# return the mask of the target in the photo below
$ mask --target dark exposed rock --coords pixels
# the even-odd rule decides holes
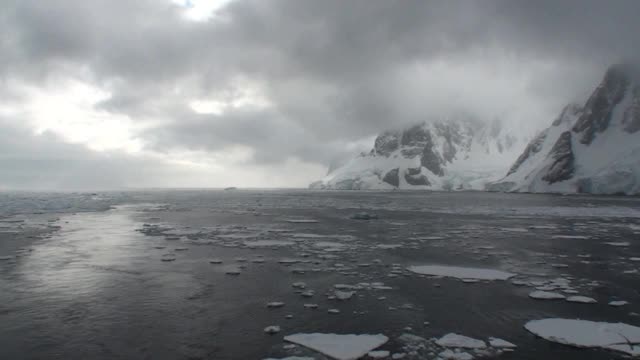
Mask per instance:
[[[625,131],[632,134],[640,130],[640,85],[634,88],[632,95],[633,96],[631,104],[624,114],[623,122]]]
[[[587,102],[584,107],[584,111],[574,126],[573,131],[581,134],[580,142],[584,144],[591,144],[597,133],[601,133],[607,129],[611,120],[612,114],[614,109],[623,99],[627,88],[630,82],[630,77],[629,72],[632,70],[627,65],[617,65],[611,67],[607,72],[602,82],[593,93]]]
[[[546,130],[539,134],[533,139],[532,139],[523,152],[516,161],[510,169],[507,174],[508,176],[516,172],[524,162],[528,160],[531,156],[541,151],[543,142],[545,141],[548,131]]]
[[[406,130],[402,133],[401,144],[403,148],[401,152],[404,157],[409,158],[413,158],[421,154],[425,146],[427,146],[428,142],[431,138],[431,134],[428,130],[424,129],[423,125],[416,125]]]
[[[435,152],[433,140],[432,139],[430,133],[427,132],[427,136],[420,161],[422,166],[426,168],[436,175],[440,176],[444,176],[444,172],[441,166],[443,161],[437,152]]]
[[[452,162],[456,155],[457,151],[456,145],[460,145],[463,142],[462,131],[458,123],[454,123],[450,124],[444,123],[435,123],[434,126],[436,130],[438,136],[444,138],[445,142],[443,143],[442,156],[444,161],[448,162]]]
[[[382,180],[387,183],[395,187],[399,187],[399,168],[395,168],[387,172],[384,176]]]
[[[408,129],[403,132],[402,137],[401,144],[404,146],[412,146],[421,147],[425,145],[431,139],[430,132],[421,125],[415,125]]]
[[[404,176],[406,182],[411,185],[417,186],[422,185],[427,186],[431,185],[431,184],[426,175],[421,174],[421,168],[406,168]]]
[[[399,134],[396,132],[384,132],[376,138],[374,146],[374,152],[379,155],[388,156],[399,148]]]
[[[410,175],[412,176],[417,175],[421,173],[421,168],[419,167],[415,168],[407,168],[405,171],[405,175]]]
[[[548,156],[552,158],[554,161],[548,170],[546,175],[541,178],[551,184],[561,181],[570,179],[573,175],[574,171],[574,156],[572,148],[572,133],[569,131],[565,131],[559,138],[557,142],[556,142]]]

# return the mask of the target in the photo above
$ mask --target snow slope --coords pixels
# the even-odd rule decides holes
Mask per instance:
[[[373,148],[370,152],[351,159],[342,166],[331,170],[325,178],[310,185],[313,189],[335,189],[346,190],[369,189],[412,189],[453,190],[472,189],[483,190],[488,182],[496,181],[506,172],[508,164],[512,163],[524,146],[524,138],[518,138],[499,121],[489,123],[477,120],[463,113],[447,118],[427,121],[402,130],[386,131],[377,137]]]
[[[571,105],[567,106],[549,128],[545,130],[532,140],[504,178],[488,186],[492,191],[586,193],[611,194],[617,193],[632,194],[640,194],[640,85],[638,68],[630,65],[615,65],[608,70],[602,82],[595,90],[584,106]]]

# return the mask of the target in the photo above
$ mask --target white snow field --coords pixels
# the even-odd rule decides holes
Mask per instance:
[[[577,347],[588,348],[602,348],[626,353],[633,356],[640,356],[640,327],[630,325],[622,323],[613,323],[555,318],[530,321],[525,324],[525,328],[532,333],[544,339],[558,343]]]

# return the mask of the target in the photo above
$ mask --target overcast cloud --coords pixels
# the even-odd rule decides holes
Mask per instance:
[[[247,0],[46,0],[3,0],[0,5],[0,188],[71,189],[138,187],[304,186],[323,175],[331,162],[368,148],[372,137],[383,130],[462,110],[489,121],[498,118],[527,137],[549,124],[567,101],[584,101],[610,64],[639,59],[640,0],[463,1],[305,0],[277,1]]]

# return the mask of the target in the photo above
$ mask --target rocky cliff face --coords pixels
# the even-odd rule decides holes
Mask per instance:
[[[490,123],[479,121],[467,115],[460,114],[448,118],[432,120],[400,130],[388,131],[381,134],[375,139],[373,148],[369,153],[352,159],[340,168],[332,169],[325,178],[311,185],[312,188],[321,189],[468,189],[483,189],[487,182],[498,179],[506,170],[505,166],[514,160],[524,143],[514,136],[503,130],[501,122],[495,121]]]
[[[607,71],[602,81],[583,106],[570,105],[566,107],[552,125],[532,140],[504,178],[490,185],[488,189],[500,191],[557,192],[617,193],[634,194],[640,193],[640,145],[640,85],[638,68],[630,65],[615,65]]]

